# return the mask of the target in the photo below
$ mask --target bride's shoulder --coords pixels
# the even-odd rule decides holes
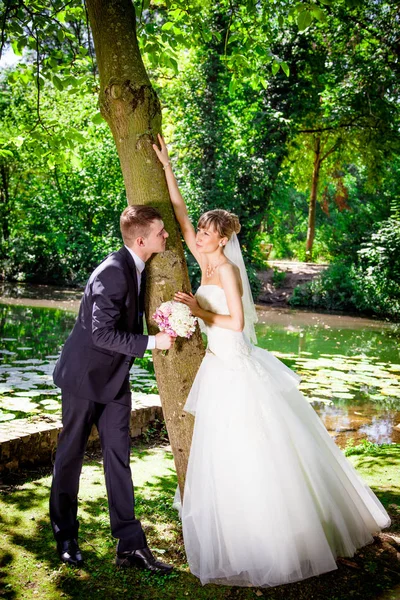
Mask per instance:
[[[240,282],[240,270],[235,264],[228,260],[228,261],[220,265],[219,270],[219,274],[221,281],[226,280],[231,280],[235,279],[236,281]]]
[[[228,258],[227,262],[222,263],[219,268],[219,272],[222,273],[236,275],[240,273],[240,271],[236,264],[232,263]]]

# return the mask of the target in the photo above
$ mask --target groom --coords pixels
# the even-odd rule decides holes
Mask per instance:
[[[163,574],[168,573],[172,567],[155,559],[148,547],[140,521],[134,517],[134,494],[130,468],[130,440],[129,431],[131,408],[131,396],[129,382],[129,371],[136,357],[142,357],[147,349],[169,349],[174,341],[169,335],[162,332],[154,336],[143,335],[143,315],[145,288],[145,263],[153,253],[164,252],[168,235],[158,211],[148,206],[129,206],[121,214],[120,225],[124,247],[108,256],[93,272],[86,286],[75,325],[64,346],[54,371],[54,382],[62,391],[62,414],[63,428],[58,441],[50,500],[50,516],[59,555],[63,562],[79,566],[84,563],[78,544],[77,500],[80,474],[86,445],[93,423],[98,428],[102,450],[112,535],[118,539],[116,563],[121,566],[135,566]]]

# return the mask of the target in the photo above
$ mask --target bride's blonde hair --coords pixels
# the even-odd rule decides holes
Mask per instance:
[[[241,226],[237,215],[223,209],[215,209],[205,212],[200,218],[198,222],[198,228],[205,229],[211,227],[216,230],[220,237],[227,237],[229,240],[234,233],[240,233]]]

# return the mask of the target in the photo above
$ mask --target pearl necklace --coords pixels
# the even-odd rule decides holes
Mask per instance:
[[[219,266],[221,265],[223,261],[214,266],[208,265],[207,265],[205,273],[206,277],[207,278],[211,278],[214,274]]]

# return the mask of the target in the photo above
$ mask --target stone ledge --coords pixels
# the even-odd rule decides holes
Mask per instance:
[[[53,463],[59,433],[62,428],[61,417],[50,414],[44,414],[25,419],[20,419],[0,424],[0,475],[12,472],[14,473],[23,468]],[[159,396],[134,393],[132,397],[132,407],[130,427],[132,439],[144,433],[155,419],[164,420]],[[94,449],[100,447],[97,429],[93,427],[88,443],[88,449]]]

